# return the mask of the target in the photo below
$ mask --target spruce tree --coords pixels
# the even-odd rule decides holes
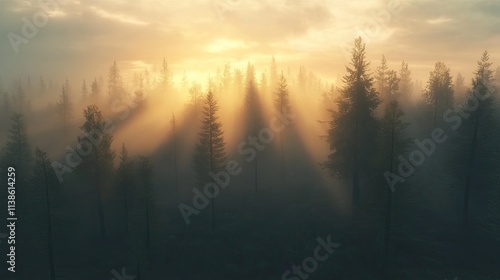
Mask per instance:
[[[474,73],[474,77],[472,81],[472,90],[468,92],[468,100],[477,100],[478,103],[474,106],[470,101],[465,103],[471,110],[466,111],[471,114],[467,117],[463,125],[459,131],[465,145],[462,150],[466,151],[465,160],[466,158],[465,182],[463,215],[463,223],[465,230],[468,230],[469,224],[471,193],[474,188],[474,195],[479,195],[481,190],[485,192],[485,187],[491,185],[492,182],[488,181],[495,170],[491,168],[495,163],[494,159],[498,154],[498,145],[494,144],[497,139],[492,138],[491,132],[495,127],[495,121],[493,114],[495,98],[495,94],[493,70],[491,68],[492,64],[489,60],[489,54],[485,51],[478,62],[477,70]],[[484,185],[478,189],[481,185]]]
[[[129,157],[128,152],[124,143],[123,144],[120,153],[119,160],[119,164],[117,170],[117,177],[118,187],[123,195],[124,204],[126,233],[128,236],[129,228],[129,199],[131,191],[132,183],[132,178],[131,174],[132,168],[132,162]]]
[[[332,115],[327,140],[332,151],[327,160],[323,165],[328,169],[333,176],[344,178],[351,178],[352,182],[352,213],[354,218],[357,214],[360,204],[360,185],[361,173],[363,169],[363,164],[369,162],[375,145],[374,140],[377,134],[377,121],[374,115],[374,111],[380,103],[377,93],[373,87],[373,79],[369,73],[369,64],[365,58],[365,46],[361,38],[355,39],[355,45],[351,52],[352,56],[350,66],[346,67],[347,73],[343,78],[344,86],[341,90],[341,94],[336,101],[337,105],[336,109],[331,111]]]
[[[283,116],[287,115],[287,113],[290,113],[291,109],[289,92],[287,80],[285,78],[282,72],[278,82],[277,87],[274,94],[275,94],[274,104],[277,111]],[[280,171],[281,183],[283,184],[286,180],[285,151],[284,153],[285,137],[286,129],[279,132],[280,144]]]
[[[386,190],[387,197],[385,211],[385,223],[384,246],[384,261],[387,265],[388,260],[392,226],[392,193],[395,191],[394,186],[394,178],[390,176],[395,173],[397,162],[397,157],[405,153],[409,146],[409,142],[405,135],[405,130],[409,125],[403,121],[404,113],[401,109],[398,101],[394,100],[387,105],[381,123],[379,138],[379,149],[380,153],[379,158],[381,167],[385,168],[386,172],[384,173],[385,181],[384,187]]]
[[[225,145],[223,136],[222,125],[217,114],[219,108],[213,92],[210,90],[206,97],[205,104],[203,111],[203,118],[201,122],[201,130],[199,134],[199,139],[197,145],[196,143],[194,158],[193,158],[196,175],[197,185],[203,187],[208,183],[214,183],[210,173],[216,173],[223,169],[226,160],[225,149]],[[213,231],[216,227],[215,216],[215,197],[211,197],[211,227]]]
[[[85,136],[77,138],[79,143],[87,143],[88,146],[92,144],[90,154],[82,158],[82,171],[87,179],[90,180],[89,183],[94,189],[97,200],[97,208],[101,237],[106,238],[106,229],[104,217],[103,194],[105,187],[108,182],[109,175],[112,173],[115,154],[111,149],[111,145],[114,137],[106,132],[106,122],[100,110],[94,105],[89,105],[84,111],[84,116],[85,122],[80,128]]]
[[[425,90],[424,98],[426,103],[429,107],[432,118],[433,127],[436,127],[439,123],[440,116],[444,113],[444,111],[451,108],[453,104],[454,99],[454,93],[452,83],[452,78],[450,74],[450,69],[442,62],[436,62],[435,69],[431,72],[426,91]]]
[[[60,96],[59,101],[57,104],[57,112],[61,120],[64,135],[66,136],[67,135],[69,126],[72,119],[73,109],[73,105],[71,101],[68,89],[70,87],[67,85],[62,86],[62,91]]]
[[[58,184],[56,176],[51,166],[51,161],[47,155],[48,154],[37,147],[35,150],[34,176],[33,180],[34,184],[39,186],[43,189],[45,194],[44,197],[46,207],[47,225],[47,247],[48,251],[49,273],[49,279],[52,280],[56,279],[55,269],[54,252],[53,225],[52,219],[54,211],[53,202],[52,202],[54,194],[53,193]]]
[[[262,128],[263,124],[262,110],[258,91],[256,82],[254,69],[252,65],[248,64],[247,68],[246,89],[246,94],[245,98],[246,108],[247,132],[252,137],[258,137],[259,130]],[[258,154],[257,152],[254,161],[254,188],[255,194],[257,197],[258,189]]]

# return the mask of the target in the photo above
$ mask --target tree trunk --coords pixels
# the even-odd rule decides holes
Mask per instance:
[[[123,186],[124,196],[124,203],[125,217],[126,235],[127,237],[129,233],[129,219],[128,202],[128,194],[127,185],[125,182]]]
[[[386,211],[385,232],[384,255],[384,260],[386,269],[388,267],[389,259],[389,248],[391,235],[392,221],[392,189],[387,187],[387,200]],[[393,123],[391,134],[391,147],[390,156],[389,171],[393,174],[394,146],[394,138],[395,128]]]
[[[280,134],[280,170],[281,180],[281,184],[283,187],[285,180],[285,169],[284,150],[284,134],[283,130]]]
[[[98,202],[98,213],[100,229],[101,237],[103,240],[106,236],[106,231],[104,217],[104,213],[102,199],[100,190],[98,190],[97,199],[98,199],[97,204]]]
[[[463,218],[463,222],[464,230],[467,230],[468,226],[469,210],[470,196],[472,180],[473,170],[475,158],[477,142],[477,138],[479,126],[479,116],[476,116],[474,126],[473,139],[472,137],[471,149],[468,162],[466,182],[465,186],[464,199]]]
[[[257,199],[258,191],[258,152],[257,152],[255,157],[254,168],[254,180],[255,196]]]
[[[151,250],[150,241],[150,222],[149,211],[149,207],[146,201],[146,246],[148,254],[148,259],[150,256],[150,248]]]
[[[47,207],[48,221],[48,254],[49,260],[50,280],[55,280],[55,265],[53,251],[52,227],[51,222],[51,211],[49,195],[49,190],[47,174],[45,163],[44,161],[43,163],[43,168],[45,184],[46,203]]]

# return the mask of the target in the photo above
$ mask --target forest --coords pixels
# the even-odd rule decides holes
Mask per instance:
[[[15,197],[15,277],[9,270],[9,230],[2,226],[0,279],[130,279],[291,279],[500,279],[500,102],[500,67],[491,62],[489,52],[477,53],[477,67],[455,76],[446,62],[436,61],[425,81],[412,77],[412,65],[404,61],[390,61],[390,55],[368,62],[366,42],[360,37],[351,42],[348,61],[339,77],[323,77],[304,67],[284,67],[278,57],[269,56],[267,66],[259,69],[249,60],[245,68],[224,63],[203,79],[192,78],[189,71],[174,72],[167,58],[158,58],[157,67],[137,70],[127,79],[119,63],[110,59],[108,72],[98,74],[92,79],[71,80],[66,77],[20,76],[0,83],[0,174],[2,181],[0,221],[8,221],[8,202]],[[15,172],[15,185],[8,177]]]

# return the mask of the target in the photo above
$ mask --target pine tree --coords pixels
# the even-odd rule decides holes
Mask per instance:
[[[89,155],[83,158],[83,161],[81,165],[86,178],[90,179],[90,183],[95,189],[97,200],[97,207],[99,220],[99,224],[102,238],[106,238],[106,231],[103,206],[103,192],[108,179],[113,169],[113,162],[116,154],[111,150],[111,146],[113,139],[112,135],[105,133],[106,129],[106,123],[101,111],[94,105],[89,105],[84,111],[84,116],[85,122],[80,128],[85,136],[77,139],[79,143],[85,142],[90,143],[95,142]],[[100,141],[95,141],[94,139],[98,139]]]
[[[232,77],[231,72],[231,66],[228,62],[226,65],[225,63],[224,69],[222,75],[222,84],[221,82],[222,93],[225,94],[229,93],[231,86]]]
[[[66,85],[62,87],[62,93],[61,93],[59,102],[57,104],[57,112],[61,120],[63,129],[65,135],[67,134],[67,130],[71,121],[73,113],[73,106],[70,97],[67,84]]]
[[[203,95],[200,84],[194,83],[189,89],[190,105],[194,113],[194,116],[197,121],[200,109],[202,105],[202,101]]]
[[[153,193],[151,180],[152,168],[151,162],[149,158],[140,154],[137,161],[138,165],[137,167],[138,169],[139,189],[142,194],[145,213],[146,233],[146,247],[148,254],[148,258],[150,257],[151,247],[151,214],[153,207],[153,199],[154,195]]]
[[[233,93],[237,95],[235,96],[241,96],[240,94],[242,93],[243,85],[243,75],[241,70],[240,69],[236,69],[234,70],[233,85]]]
[[[129,230],[129,199],[132,179],[131,176],[132,167],[132,163],[128,155],[128,151],[126,148],[124,143],[122,143],[122,146],[119,159],[119,165],[117,171],[117,177],[119,188],[123,194],[124,203],[125,219],[126,232],[128,236]]]
[[[369,64],[365,59],[365,46],[361,38],[357,38],[352,52],[351,65],[346,67],[347,73],[343,78],[344,86],[341,91],[341,95],[337,100],[337,109],[331,111],[332,115],[332,119],[328,133],[328,142],[332,152],[328,157],[327,161],[323,164],[330,172],[333,176],[348,177],[352,177],[352,213],[354,217],[357,215],[360,203],[360,180],[362,167],[363,163],[369,162],[377,132],[377,122],[374,116],[374,111],[380,103],[377,93],[373,87],[373,79],[369,73]]]
[[[408,63],[405,63],[405,61],[402,61],[401,70],[400,68],[399,75],[399,95],[401,99],[401,102],[404,102],[404,104],[408,104],[413,93],[413,85],[411,75],[411,71],[409,70]]]
[[[177,150],[177,134],[176,130],[177,128],[175,115],[173,113],[172,115],[171,122],[172,130],[173,150],[174,171],[174,182],[175,194],[178,195],[178,169]]]
[[[21,113],[14,113],[11,118],[12,124],[11,128],[9,130],[8,140],[3,149],[1,154],[2,156],[2,166],[6,171],[7,165],[13,166],[17,169],[22,176],[26,176],[30,168],[32,160],[31,148],[28,142],[24,117]],[[23,180],[23,177],[19,177]]]
[[[307,77],[306,70],[304,66],[300,66],[299,68],[299,72],[297,77],[298,87],[299,92],[302,98],[307,98],[307,88],[308,90],[307,83]]]
[[[383,55],[381,60],[381,64],[377,69],[375,77],[375,88],[380,95],[383,101],[387,98],[388,94],[388,73],[389,71],[385,55]]]
[[[389,70],[385,56],[382,56],[381,66],[378,67],[376,72],[375,81],[376,89],[380,96],[381,100],[384,104],[389,104],[393,100],[399,100],[399,79],[397,76],[397,72],[393,70]]]
[[[18,84],[17,83],[15,94],[13,98],[16,106],[16,110],[20,113],[25,113],[27,106],[26,96],[21,83],[19,81]]]
[[[272,58],[270,68],[270,82],[269,87],[272,89],[276,88],[277,84],[278,86],[279,77],[277,65],[274,56],[272,56]]]
[[[463,221],[465,231],[468,230],[469,224],[471,193],[473,186],[479,186],[481,183],[490,185],[485,178],[492,172],[491,165],[491,159],[499,151],[494,149],[495,145],[487,145],[495,140],[491,138],[490,131],[494,129],[493,111],[493,107],[495,100],[494,76],[491,68],[492,64],[489,60],[489,53],[485,51],[478,62],[477,70],[474,73],[475,76],[472,81],[472,89],[469,93],[468,100],[478,100],[477,108],[471,111],[464,124],[461,128],[461,134],[465,137],[468,148],[463,149],[467,151],[467,157],[464,198]]]
[[[117,100],[121,100],[125,97],[122,78],[118,67],[116,61],[114,61],[113,65],[110,67],[108,77],[108,96],[111,101]]]
[[[45,194],[45,199],[47,218],[47,246],[48,250],[49,272],[49,279],[52,280],[56,279],[55,268],[54,254],[53,227],[52,221],[53,211],[52,200],[53,194],[51,193],[58,184],[56,176],[51,166],[51,161],[47,155],[47,153],[42,151],[37,147],[35,150],[35,155],[34,176],[33,180],[35,184],[39,184],[44,190]]]
[[[210,173],[216,173],[223,169],[226,158],[225,151],[225,145],[223,137],[222,125],[217,114],[219,108],[213,92],[209,91],[206,97],[205,104],[203,111],[203,117],[197,145],[196,143],[194,158],[193,158],[195,170],[197,175],[197,186],[204,186],[211,181],[213,184],[213,179]],[[215,197],[211,197],[211,227],[213,231],[216,225],[215,220]]]
[[[433,127],[436,127],[438,124],[439,116],[443,114],[445,110],[451,108],[453,104],[453,95],[454,95],[452,83],[452,78],[450,74],[450,69],[442,62],[437,62],[434,70],[430,74],[430,76],[424,98],[428,106],[430,107],[433,118]]]
[[[400,108],[398,101],[394,100],[387,105],[382,121],[379,138],[379,147],[381,164],[387,171],[383,174],[389,187],[385,187],[387,195],[385,216],[384,257],[386,265],[388,261],[392,224],[392,194],[394,191],[394,187],[392,181],[394,178],[389,177],[395,172],[398,155],[404,154],[409,146],[409,142],[405,135],[405,130],[409,125],[403,121],[404,113]]]
[[[275,93],[275,98],[274,103],[275,107],[281,115],[285,115],[291,111],[289,92],[287,81],[284,76],[282,71]],[[281,183],[283,184],[286,179],[286,171],[285,161],[284,146],[285,142],[284,135],[286,130],[285,129],[280,132],[280,167]]]
[[[247,67],[246,90],[245,103],[246,101],[246,115],[248,134],[254,136],[252,137],[257,137],[260,129],[262,128],[263,124],[262,110],[256,81],[255,80],[255,72],[253,66],[249,63]],[[256,153],[254,161],[254,186],[255,194],[257,197],[258,189],[258,153]]]
[[[93,100],[96,101],[100,96],[100,90],[99,83],[98,85],[97,79],[93,79],[95,80],[91,83],[91,91],[90,95]]]
[[[161,74],[161,86],[163,91],[170,91],[172,84],[172,74],[169,67],[167,62],[165,58],[164,58],[162,63]]]
[[[264,95],[268,93],[269,89],[269,83],[266,72],[265,71],[261,73],[261,76],[259,84],[260,88],[260,92]]]
[[[82,93],[82,100],[85,101],[89,98],[89,94],[87,86],[85,79],[84,78],[81,91]]]

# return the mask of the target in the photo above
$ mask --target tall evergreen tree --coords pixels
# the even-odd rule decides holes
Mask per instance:
[[[284,116],[291,111],[290,99],[288,85],[287,81],[284,76],[282,72],[278,82],[277,87],[274,94],[275,94],[274,104],[279,113]],[[282,185],[286,179],[285,153],[284,150],[285,138],[284,140],[286,130],[284,128],[280,133],[280,172]]]
[[[177,128],[176,119],[174,114],[172,114],[171,122],[172,130],[173,153],[174,169],[174,182],[175,194],[178,195],[178,168],[177,149]]]
[[[47,245],[48,251],[49,273],[49,279],[52,280],[56,279],[55,268],[54,252],[53,229],[53,205],[52,200],[54,188],[58,185],[56,175],[51,167],[51,161],[45,152],[44,152],[37,147],[35,150],[34,179],[34,183],[38,185],[43,189],[44,188],[47,219]]]
[[[123,142],[119,158],[119,163],[117,171],[117,178],[118,186],[123,195],[124,205],[125,219],[126,233],[128,236],[129,230],[129,201],[132,185],[133,180],[131,175],[132,169],[132,162],[129,157],[128,152],[124,143]]]
[[[332,119],[328,133],[328,142],[332,151],[324,165],[330,172],[334,176],[347,177],[351,177],[352,181],[352,213],[355,217],[360,207],[360,180],[362,168],[364,163],[369,162],[377,132],[377,122],[374,115],[374,111],[380,102],[378,95],[373,86],[373,79],[369,73],[369,64],[365,58],[365,46],[361,38],[355,39],[355,45],[351,52],[352,56],[350,66],[346,66],[347,74],[343,77],[344,86],[341,91],[341,94],[337,100],[337,108],[331,111],[332,115]]]
[[[198,186],[204,186],[209,182],[214,183],[210,173],[216,173],[223,169],[226,158],[225,149],[225,145],[223,137],[222,125],[217,114],[219,108],[213,92],[209,91],[206,97],[205,104],[203,111],[203,117],[197,145],[196,143],[194,158],[194,164]],[[213,231],[216,227],[215,216],[215,197],[211,197],[211,227]]]
[[[115,60],[113,64],[110,68],[108,76],[108,97],[109,97],[111,101],[116,100],[121,100],[125,97],[123,83],[121,74],[117,64]]]
[[[452,83],[452,78],[450,74],[450,69],[442,62],[436,62],[435,69],[431,72],[426,91],[424,95],[425,100],[430,109],[430,112],[433,117],[432,124],[433,122],[433,127],[437,127],[439,118],[444,112],[444,111],[452,107],[454,95]]]
[[[151,255],[151,215],[153,208],[154,203],[153,200],[154,196],[153,192],[151,179],[152,171],[152,167],[150,159],[146,156],[140,155],[137,162],[139,185],[139,189],[141,193],[143,198],[145,224],[146,224],[145,231],[146,242],[146,247],[148,255],[148,259]]]
[[[90,94],[91,98],[95,101],[100,97],[100,87],[97,81],[97,79],[93,79],[95,80],[91,83],[91,89]]]
[[[94,105],[89,105],[84,111],[84,116],[85,122],[80,128],[85,136],[77,139],[79,143],[90,143],[95,142],[89,155],[83,158],[82,166],[82,170],[94,188],[96,195],[97,210],[98,214],[100,231],[102,239],[106,237],[106,229],[104,217],[103,194],[105,187],[108,182],[109,175],[112,173],[115,154],[111,149],[111,146],[113,139],[112,135],[105,133],[106,129],[106,122],[100,110]],[[95,141],[96,138],[100,141]]]
[[[162,63],[161,74],[160,72],[161,78],[161,82],[160,80],[161,86],[163,91],[170,91],[170,90],[172,86],[172,74],[169,66],[165,58],[164,58]]]
[[[246,108],[247,132],[254,137],[257,137],[260,129],[262,128],[263,124],[262,110],[256,81],[254,67],[249,63],[247,67],[246,90],[246,94],[245,98]],[[258,153],[256,153],[254,161],[254,186],[255,194],[257,197],[258,189]]]
[[[272,56],[272,58],[270,68],[270,83],[269,87],[272,89],[276,88],[277,84],[278,86],[279,77],[277,65],[274,56]]]
[[[385,100],[388,94],[388,74],[389,70],[385,56],[386,55],[383,55],[381,61],[381,65],[377,68],[375,78],[375,88],[379,94],[380,94],[381,98]]]
[[[69,126],[72,119],[73,113],[73,105],[70,99],[70,96],[68,90],[67,91],[68,87],[66,85],[62,87],[62,92],[60,96],[59,101],[57,104],[57,112],[61,120],[63,129],[65,135],[67,134],[67,130]]]
[[[395,179],[391,177],[395,170],[396,169],[397,157],[405,153],[409,146],[409,142],[405,135],[405,130],[409,125],[403,121],[404,114],[399,105],[398,101],[394,100],[386,106],[384,115],[381,123],[379,139],[379,147],[381,164],[387,171],[383,174],[386,180],[387,186],[384,184],[387,196],[385,212],[385,223],[384,246],[384,261],[387,265],[388,260],[392,226],[392,194],[394,191],[394,187],[393,183]]]
[[[408,63],[404,61],[402,61],[401,70],[400,68],[399,75],[399,92],[401,97],[405,100],[409,100],[413,92],[413,85],[411,76],[411,72],[409,69]]]
[[[490,145],[491,141],[495,141],[490,132],[494,129],[493,108],[495,100],[495,94],[493,70],[491,68],[492,64],[489,60],[489,53],[485,51],[478,62],[478,66],[472,81],[472,89],[469,93],[469,100],[478,100],[477,108],[471,111],[464,124],[461,128],[461,133],[468,147],[465,148],[467,161],[466,168],[463,215],[463,224],[466,231],[469,226],[471,192],[474,187],[478,195],[480,190],[484,191],[484,186],[492,184],[488,180],[495,170],[491,169],[491,158],[498,155],[498,149],[494,149],[495,145]],[[477,189],[482,184],[483,188]]]
[[[14,113],[11,118],[12,125],[9,130],[8,139],[1,153],[2,157],[2,164],[6,171],[7,165],[14,166],[21,174],[25,173],[24,175],[26,176],[31,165],[32,161],[31,148],[29,144],[26,129],[24,115],[18,113]],[[24,180],[22,177],[18,179]]]
[[[81,90],[82,96],[82,100],[86,102],[89,97],[89,93],[87,85],[85,80],[84,78]]]

